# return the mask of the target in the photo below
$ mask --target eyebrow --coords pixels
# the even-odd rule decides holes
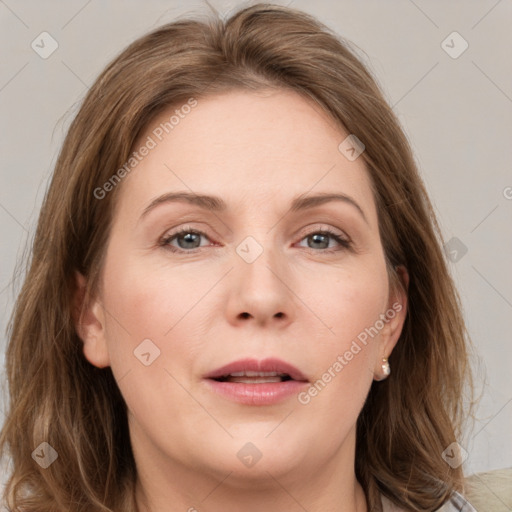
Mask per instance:
[[[146,216],[154,209],[158,206],[165,203],[182,202],[188,203],[209,211],[216,212],[227,211],[227,205],[224,200],[217,196],[206,195],[187,192],[169,192],[155,198],[151,202],[144,210],[141,215],[140,219]],[[334,201],[342,202],[354,206],[368,225],[368,221],[364,212],[358,203],[351,197],[345,194],[335,193],[317,193],[319,194],[309,196],[303,195],[294,198],[291,203],[290,211],[295,212],[309,209]]]

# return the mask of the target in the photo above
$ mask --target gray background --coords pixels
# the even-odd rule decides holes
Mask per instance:
[[[512,75],[511,60],[512,38],[512,4],[511,0],[453,1],[400,0],[380,1],[288,0],[276,3],[304,9],[359,46],[361,59],[370,67],[401,122],[410,141],[441,224],[445,239],[449,241],[450,265],[463,301],[465,317],[476,349],[473,359],[478,391],[482,396],[475,421],[460,444],[469,454],[463,466],[467,474],[512,466],[512,269],[512,166]],[[208,12],[204,2],[150,0],[146,2],[85,0],[59,1],[0,0],[2,64],[0,71],[0,104],[2,132],[0,155],[0,313],[2,369],[6,341],[5,330],[19,283],[13,281],[13,271],[32,237],[43,195],[65,132],[81,98],[105,65],[126,45],[149,30],[182,15]],[[30,46],[45,30],[58,42],[58,49],[45,60]],[[211,4],[226,15],[242,2],[211,0]],[[455,59],[446,52],[460,52],[465,39],[469,48]],[[442,43],[455,30],[464,40],[452,36]]]

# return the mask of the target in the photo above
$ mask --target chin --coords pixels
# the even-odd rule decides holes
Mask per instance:
[[[205,465],[211,466],[211,462],[215,462],[215,471],[217,475],[219,471],[226,475],[230,473],[229,482],[245,488],[256,484],[260,486],[267,482],[271,485],[275,485],[273,478],[280,479],[284,476],[300,471],[305,443],[301,443],[298,439],[286,439],[286,430],[279,435],[277,431],[267,435],[273,429],[265,429],[265,434],[255,435],[241,435],[234,438],[210,451],[211,458],[205,461]],[[272,428],[276,427],[275,423]]]

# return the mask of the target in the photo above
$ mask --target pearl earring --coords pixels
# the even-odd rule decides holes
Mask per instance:
[[[381,366],[384,377],[382,378],[385,378],[390,375],[391,371],[389,363],[387,358],[383,358],[382,360],[382,364]]]
[[[387,358],[383,358],[382,361],[381,368],[381,372],[376,376],[374,376],[374,380],[379,381],[381,381],[385,379],[390,375],[391,371],[389,363]]]

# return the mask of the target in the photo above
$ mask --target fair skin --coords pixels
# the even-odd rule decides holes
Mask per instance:
[[[391,290],[378,228],[378,216],[362,157],[350,162],[337,148],[346,135],[318,106],[290,91],[231,92],[198,99],[198,105],[124,178],[103,265],[101,286],[77,326],[86,359],[98,368],[111,367],[127,405],[131,440],[138,473],[137,496],[139,510],[146,512],[191,511],[225,512],[298,511],[366,512],[364,493],[354,474],[355,424],[374,378],[382,376],[381,359],[389,356],[400,334],[406,314],[406,293]],[[350,348],[353,341],[398,302],[402,307],[307,405],[299,402],[296,394],[270,405],[239,404],[212,391],[204,376],[212,370],[238,359],[276,357],[296,366],[307,378],[305,392]],[[147,206],[162,194],[180,191],[219,196],[227,204],[226,210],[213,212],[185,202],[163,202],[142,216]],[[347,201],[331,201],[301,211],[289,212],[291,201],[299,195],[312,196],[323,192],[349,195],[362,211]],[[146,338],[160,349],[160,355],[147,367],[133,353]],[[264,251],[250,264],[235,250],[250,235]],[[236,454],[249,442],[256,446],[262,458],[249,468]],[[168,239],[165,247],[157,242],[183,227],[205,233]],[[153,128],[173,115],[174,107],[158,116],[138,142],[143,143]],[[327,227],[352,243],[348,249],[328,235],[320,236]]]

